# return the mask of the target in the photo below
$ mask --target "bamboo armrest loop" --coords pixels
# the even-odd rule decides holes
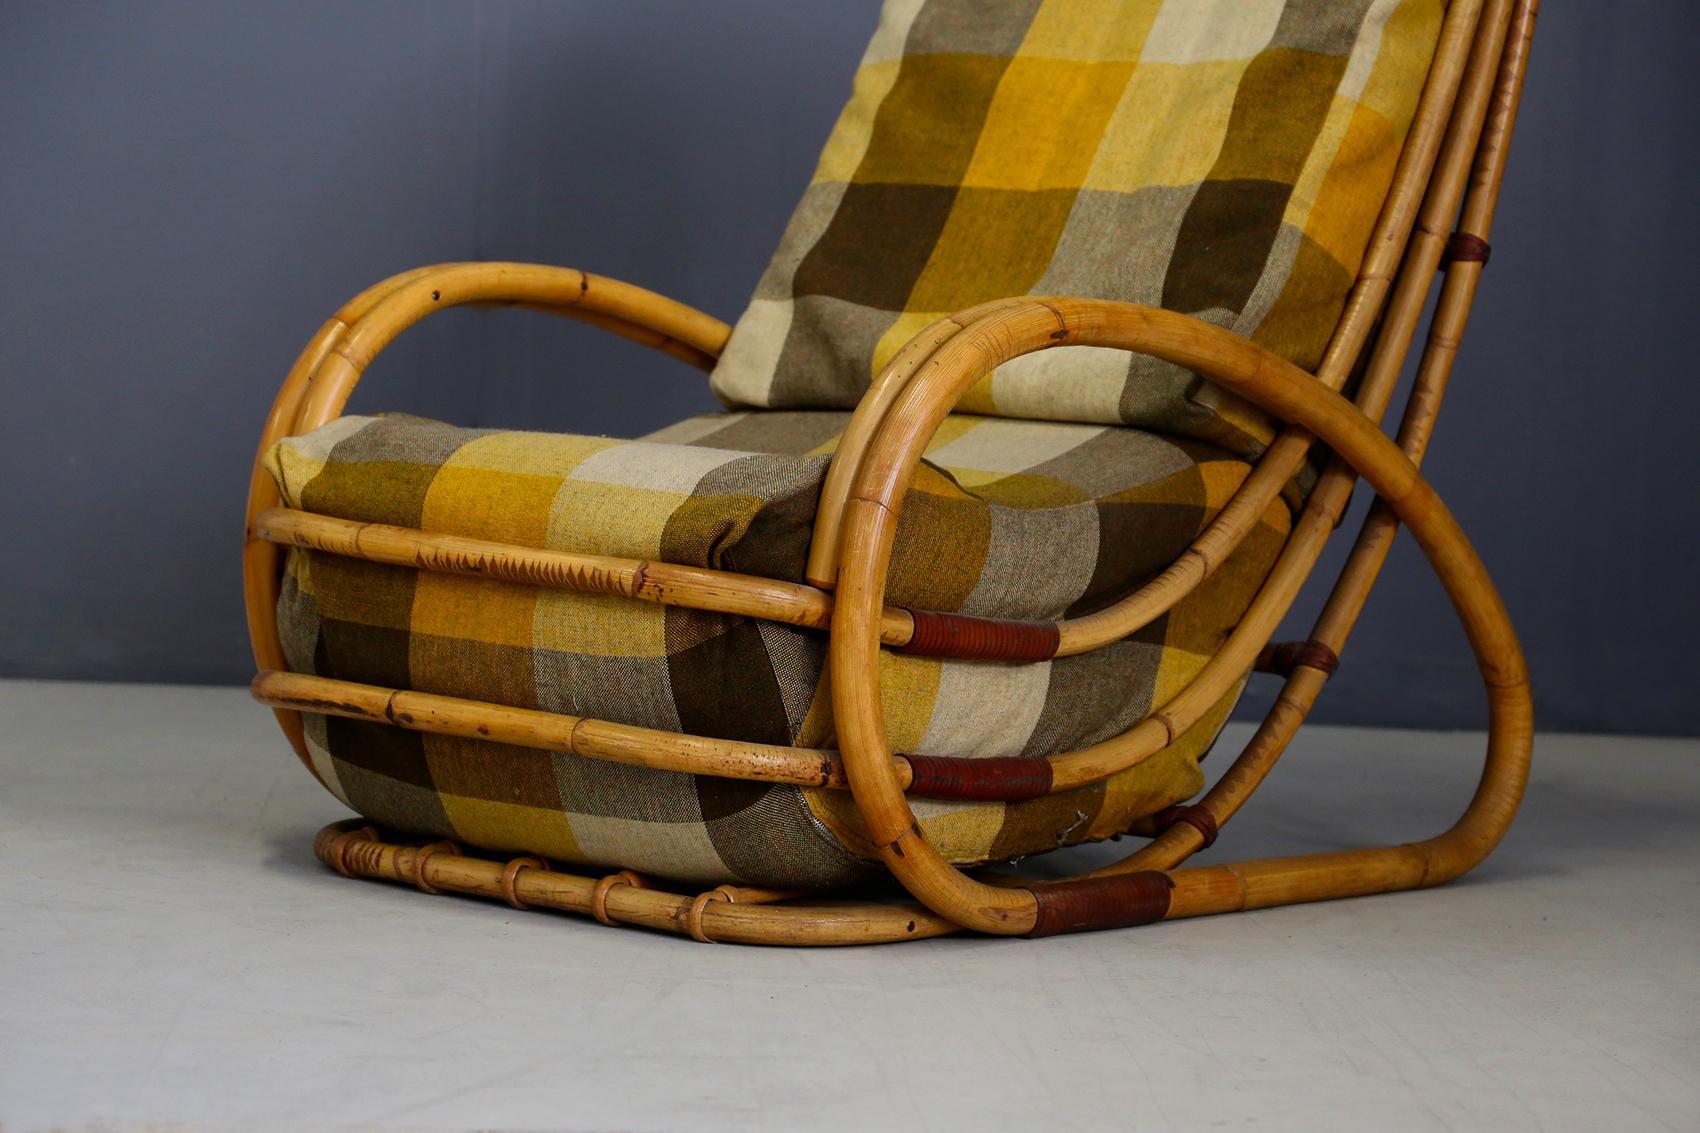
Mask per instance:
[[[646,882],[640,875],[628,870],[623,870],[616,873],[605,876],[598,881],[593,889],[591,901],[591,912],[595,919],[606,926],[613,926],[617,923],[609,914],[606,907],[607,897],[612,889],[622,886],[629,886],[635,888],[646,888]]]
[[[1260,652],[1254,666],[1256,671],[1289,677],[1298,667],[1305,666],[1318,670],[1326,676],[1332,675],[1339,668],[1340,660],[1335,650],[1323,642],[1314,640],[1271,643]]]
[[[1015,357],[1064,344],[1106,347],[1146,354],[1202,372],[1271,414],[1297,426],[1334,450],[1336,465],[1358,474],[1405,525],[1438,571],[1493,695],[1506,688],[1493,731],[1508,738],[1508,795],[1520,796],[1527,752],[1519,738],[1528,731],[1527,666],[1487,572],[1456,521],[1411,460],[1367,413],[1289,362],[1227,330],[1175,312],[1106,300],[1053,297],[983,319],[942,347],[922,376],[901,394],[859,471],[845,519],[831,642],[833,712],[843,761],[853,795],[884,862],[910,892],[936,912],[975,930],[1015,935],[1076,917],[1074,912],[1041,915],[1030,892],[1026,901],[962,874],[922,835],[895,770],[879,696],[879,618],[904,493],[927,442],[974,381]],[[1313,566],[1322,540],[1294,537],[1275,562],[1283,585],[1262,590],[1229,644],[1206,666],[1242,675],[1256,658],[1247,629],[1283,615],[1289,591]],[[1497,842],[1512,811],[1496,795],[1472,808],[1445,840],[1457,862],[1446,876],[1462,872]],[[1170,742],[1180,721],[1195,721],[1208,702],[1196,680],[1152,719]],[[1344,488],[1309,502],[1299,521],[1308,529],[1334,523],[1327,505],[1351,485],[1344,475],[1330,478]],[[1305,667],[1338,665],[1335,653],[1308,650]],[[1080,919],[1101,915],[1083,907]]]
[[[519,874],[527,869],[550,872],[552,868],[546,860],[536,856],[522,856],[511,860],[504,865],[500,877],[500,883],[504,899],[516,910],[525,911],[532,907],[517,896],[515,885]]]
[[[1442,271],[1446,270],[1453,262],[1476,262],[1486,266],[1491,256],[1491,246],[1485,239],[1463,231],[1457,231],[1452,234],[1448,241],[1442,260]]]
[[[1197,830],[1202,839],[1201,849],[1206,849],[1215,843],[1219,834],[1219,824],[1212,812],[1201,804],[1170,806],[1158,812],[1154,817],[1157,826],[1164,830],[1178,824],[1187,824]]]
[[[1168,914],[1174,882],[1167,873],[1148,870],[1124,874],[1036,883],[1025,887],[1037,901],[1037,917],[1028,937],[1039,937],[1109,928],[1131,927],[1160,921]]]
[[[458,857],[461,853],[460,847],[452,841],[442,840],[423,846],[416,851],[413,861],[413,882],[423,892],[437,896],[441,891],[430,883],[426,876],[426,865],[430,858],[442,851]]]

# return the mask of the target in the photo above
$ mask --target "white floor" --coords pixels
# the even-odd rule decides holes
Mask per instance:
[[[1446,889],[1030,942],[954,938],[880,948],[802,952],[716,946],[333,876],[311,857],[311,833],[341,811],[293,761],[269,716],[238,690],[0,683],[0,1130],[543,1129],[586,1130],[993,1129],[1700,1130],[1700,742],[1544,736],[1525,813],[1505,845],[1476,875]],[[1212,854],[1242,856],[1421,836],[1444,824],[1466,796],[1479,736],[1339,730],[1312,731]]]

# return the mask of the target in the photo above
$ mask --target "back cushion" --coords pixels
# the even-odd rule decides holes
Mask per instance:
[[[1306,369],[1315,369],[1340,315],[1386,194],[1437,42],[1444,0],[888,0],[817,170],[713,376],[714,390],[733,407],[852,408],[886,359],[928,322],[979,302],[1026,294],[1111,298],[1183,311],[1246,335]],[[1082,347],[1033,354],[1002,367],[972,390],[962,408],[979,414],[1139,426],[1198,437],[1251,457],[1274,432],[1269,421],[1242,402],[1175,366],[1117,351]]]

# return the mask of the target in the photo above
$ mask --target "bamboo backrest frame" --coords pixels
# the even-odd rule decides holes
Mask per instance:
[[[1341,320],[1317,373],[1309,375],[1233,334],[1175,313],[1105,301],[1011,298],[956,314],[925,329],[886,366],[854,414],[827,473],[804,585],[666,564],[532,549],[338,520],[283,508],[258,459],[251,482],[243,577],[259,675],[254,684],[311,770],[298,712],[314,711],[666,769],[851,791],[891,873],[923,904],[797,905],[795,895],[729,886],[694,896],[667,894],[626,872],[595,881],[550,871],[528,858],[500,867],[449,849],[388,844],[347,824],[326,829],[317,848],[337,869],[567,909],[714,939],[796,943],[843,943],[933,935],[965,927],[995,933],[1047,933],[1438,883],[1473,867],[1505,833],[1526,780],[1532,727],[1526,669],[1508,620],[1479,559],[1419,471],[1481,274],[1533,32],[1537,0],[1453,0],[1392,188]],[[975,379],[1021,352],[1081,343],[1141,351],[1194,368],[1288,422],[1225,509],[1171,567],[1108,608],[1059,623],[1015,623],[885,606],[884,572],[907,479],[933,431]],[[731,742],[287,673],[274,621],[283,546],[735,613],[830,630],[839,752]],[[1179,868],[1229,821],[1278,761],[1332,671],[1401,524],[1411,528],[1463,620],[1489,691],[1490,739],[1482,786],[1458,825],[1427,843],[1222,866]],[[1201,584],[1234,549],[1319,440],[1333,451],[1267,580],[1223,648],[1190,685],[1120,736],[1051,758],[923,759],[889,751],[879,711],[877,661],[880,647],[1020,663],[1093,650],[1143,627]],[[1021,799],[1091,783],[1149,758],[1197,719],[1255,665],[1278,666],[1287,678],[1273,709],[1229,770],[1197,803],[1143,824],[1152,841],[1126,860],[1081,878],[1043,884],[965,875],[942,859],[919,832],[906,798]],[[403,330],[436,309],[471,303],[514,303],[584,320],[707,370],[730,334],[726,324],[642,289],[568,269],[515,264],[454,264],[407,272],[361,293],[321,327],[284,380],[259,447],[336,418],[369,362]],[[1377,497],[1308,642],[1277,651],[1269,642],[1342,515],[1360,474]],[[1393,440],[1379,430],[1438,270],[1446,270],[1405,412]]]

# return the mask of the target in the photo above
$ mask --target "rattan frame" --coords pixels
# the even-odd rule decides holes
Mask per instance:
[[[818,901],[806,895],[725,885],[701,894],[670,893],[626,870],[598,879],[556,871],[536,857],[494,862],[443,844],[389,842],[357,820],[327,826],[314,842],[317,856],[341,872],[681,933],[698,940],[774,944],[851,944],[931,937],[965,929],[1001,935],[1043,935],[1442,884],[1474,867],[1505,835],[1527,782],[1533,731],[1529,677],[1514,631],[1484,566],[1420,468],[1478,285],[1523,82],[1538,0],[1454,0],[1391,191],[1339,327],[1316,374],[1306,373],[1245,339],[1185,315],[1125,303],[1065,298],[1013,298],[959,313],[923,330],[885,367],[856,411],[828,471],[804,585],[669,564],[523,548],[285,510],[257,458],[250,490],[243,576],[256,663],[255,698],[271,706],[309,771],[299,712],[308,710],[669,770],[849,790],[886,865],[915,901]],[[1017,355],[1061,345],[1093,345],[1148,353],[1200,372],[1287,423],[1232,501],[1169,569],[1103,611],[1057,623],[1015,623],[885,606],[884,581],[903,492],[931,434],[976,379]],[[275,618],[283,546],[765,618],[829,631],[838,752],[725,741],[286,672]],[[1488,696],[1488,742],[1480,785],[1465,812],[1449,830],[1419,843],[1186,868],[1247,801],[1301,726],[1336,663],[1401,524],[1408,528],[1444,586],[1469,639]],[[1332,452],[1268,578],[1225,645],[1190,685],[1120,736],[1052,758],[920,759],[891,752],[878,705],[879,649],[1022,663],[1092,650],[1133,633],[1190,593],[1232,552],[1319,440]],[[1255,667],[1285,673],[1284,688],[1248,746],[1202,799],[1141,824],[1150,841],[1127,859],[1079,878],[1042,882],[958,871],[926,841],[907,798],[1021,799],[1095,782],[1157,753]],[[286,377],[263,429],[259,450],[337,417],[368,363],[402,331],[439,308],[485,302],[520,305],[580,319],[709,370],[730,333],[725,323],[640,288],[569,269],[500,263],[438,265],[398,275],[355,297],[319,329]],[[1277,646],[1270,640],[1363,478],[1375,500],[1308,641]],[[1402,421],[1391,438],[1380,426],[1439,270],[1445,272]]]

